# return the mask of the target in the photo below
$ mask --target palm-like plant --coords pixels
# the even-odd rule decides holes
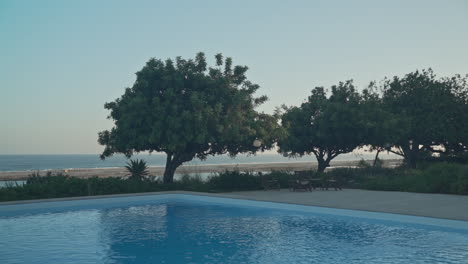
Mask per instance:
[[[143,160],[135,159],[137,160],[130,160],[125,167],[130,174],[130,179],[138,180],[142,180],[144,177],[149,175],[148,166],[147,166],[145,161]]]

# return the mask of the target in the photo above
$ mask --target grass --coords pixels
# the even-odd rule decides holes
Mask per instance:
[[[4,188],[0,188],[0,201],[4,201],[51,198],[99,195],[180,190],[206,192],[222,192],[256,190],[262,190],[261,177],[251,172],[227,171],[212,176],[205,180],[198,176],[184,175],[181,179],[170,184],[163,184],[159,181],[145,179],[141,180],[113,178],[100,178],[96,177],[85,179],[73,177],[63,174],[54,174],[40,175],[36,172],[30,176],[24,185],[9,185]],[[429,163],[418,169],[366,167],[360,168],[337,168],[316,176],[324,178],[334,178],[341,182],[345,188],[354,188],[374,190],[416,192],[429,193],[468,194],[468,166],[463,164],[447,163]],[[287,188],[291,173],[282,171],[274,171],[263,175],[278,180],[282,188]]]

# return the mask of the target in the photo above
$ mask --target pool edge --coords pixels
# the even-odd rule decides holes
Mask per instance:
[[[374,210],[358,209],[346,207],[334,207],[311,204],[286,201],[280,201],[255,197],[247,197],[232,193],[212,193],[188,191],[164,191],[160,192],[131,193],[123,194],[100,195],[90,196],[65,197],[61,198],[38,199],[30,200],[23,200],[0,202],[0,206],[6,206],[41,203],[55,202],[70,201],[89,200],[113,198],[121,198],[130,197],[162,195],[174,194],[187,195],[203,196],[207,197],[235,199],[237,200],[262,202],[282,204],[287,205],[294,205],[310,207],[315,207],[327,209],[333,209],[357,211],[368,213],[379,213],[392,215],[396,215],[427,218],[430,219],[457,221],[468,223],[468,220],[451,217],[438,217],[421,214],[398,213],[382,210]]]

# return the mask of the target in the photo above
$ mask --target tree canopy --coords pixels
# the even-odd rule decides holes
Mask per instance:
[[[247,66],[234,66],[231,58],[224,58],[221,53],[215,56],[215,67],[208,67],[204,53],[198,53],[194,59],[150,59],[142,69],[136,73],[136,80],[131,88],[126,88],[124,94],[114,101],[105,104],[105,108],[110,110],[109,118],[115,122],[112,129],[100,132],[98,142],[106,147],[100,158],[106,158],[118,152],[130,157],[136,152],[163,152],[167,154],[164,182],[172,182],[174,173],[178,166],[194,158],[205,159],[210,155],[248,153],[253,154],[270,148],[277,142],[279,153],[292,157],[313,154],[317,158],[319,171],[323,171],[335,157],[361,146],[371,146],[373,150],[386,150],[402,156],[413,168],[425,153],[438,153],[443,156],[458,156],[468,153],[468,77],[457,75],[450,78],[437,78],[431,69],[413,72],[401,77],[386,78],[379,87],[373,82],[359,94],[351,80],[331,86],[329,95],[324,87],[315,87],[307,100],[298,107],[283,107],[284,113],[271,115],[259,112],[255,109],[267,100],[266,96],[254,96],[259,87],[246,78]],[[282,126],[277,125],[280,117]]]
[[[390,140],[391,144],[388,150],[403,157],[411,167],[415,167],[417,162],[425,152],[431,153],[438,152],[444,154],[456,152],[462,152],[467,150],[468,119],[467,102],[468,87],[466,79],[457,75],[451,78],[437,78],[431,69],[408,73],[403,78],[397,77],[385,80],[383,87],[383,107],[397,119],[399,133]]]
[[[364,136],[362,146],[367,148],[370,151],[376,151],[376,155],[374,161],[374,167],[378,160],[378,156],[381,151],[387,150],[392,147],[392,142],[395,142],[397,138],[401,137],[402,133],[406,133],[400,128],[402,127],[401,120],[394,114],[388,111],[384,106],[382,97],[375,82],[371,82],[368,88],[364,89],[361,94],[361,105],[360,105],[362,116],[362,121],[364,124]]]
[[[100,158],[106,158],[115,153],[122,153],[129,157],[135,152],[148,151],[163,152],[167,154],[164,182],[172,182],[174,173],[178,166],[195,158],[204,159],[208,156],[227,153],[232,156],[242,152],[251,153],[271,147],[274,141],[274,133],[277,123],[274,117],[264,113],[257,112],[255,108],[267,100],[266,96],[253,96],[260,87],[247,79],[246,74],[248,68],[244,66],[233,66],[231,57],[225,58],[220,54],[216,54],[216,67],[207,67],[205,55],[199,52],[194,59],[184,59],[177,57],[175,61],[168,59],[164,61],[157,59],[150,59],[142,69],[136,73],[137,78],[133,86],[126,89],[124,94],[114,101],[105,104],[105,108],[111,111],[109,117],[116,124],[112,129],[100,132],[98,142],[106,147]],[[263,143],[260,147],[251,144],[257,139]]]
[[[363,114],[360,108],[361,97],[355,88],[352,81],[345,81],[331,87],[331,94],[328,98],[324,87],[316,87],[306,101],[299,107],[293,107],[285,108],[285,112],[282,116],[282,125],[285,130],[286,136],[280,138],[278,142],[279,152],[291,157],[313,154],[317,158],[318,164],[318,171],[322,172],[325,168],[329,166],[331,160],[341,154],[350,152],[362,144],[365,131],[363,119]]]

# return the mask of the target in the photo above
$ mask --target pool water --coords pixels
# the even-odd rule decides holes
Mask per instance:
[[[282,205],[280,209],[261,205],[273,203],[233,201],[229,199],[178,195],[160,196],[149,196],[0,206],[0,263],[222,263],[468,263],[468,228],[451,227],[450,223],[457,223],[463,227],[467,223],[460,221],[447,221],[445,225],[419,223],[426,218],[413,217],[407,222],[387,214],[376,214],[380,219],[359,216],[360,212],[354,211],[350,214],[341,213],[348,210],[331,210],[326,213],[312,207]]]

